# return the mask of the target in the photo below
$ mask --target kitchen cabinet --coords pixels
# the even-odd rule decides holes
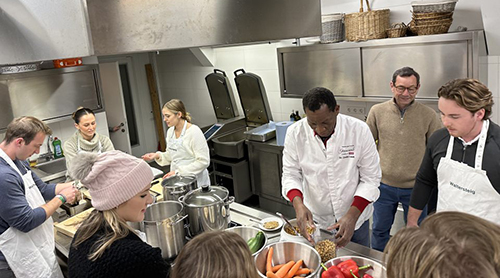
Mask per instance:
[[[73,67],[56,69],[51,69],[22,73],[0,75],[0,124],[0,130],[5,128],[14,118],[22,116],[33,116],[45,121],[48,121],[64,117],[69,118],[78,107],[84,106],[96,112],[103,111],[103,104],[98,75],[98,70],[96,65],[86,65]]]
[[[232,161],[234,160],[211,158],[211,165],[209,168],[212,182],[217,185],[227,188],[230,196],[234,196],[237,202],[242,202],[248,199],[252,194],[248,166],[248,161],[245,159]]]
[[[301,98],[306,91],[314,87],[320,86],[330,88],[339,99],[351,101],[379,101],[392,96],[389,86],[394,71],[405,66],[409,66],[415,69],[421,76],[421,86],[417,98],[437,101],[437,90],[449,80],[466,77],[479,79],[483,82],[487,83],[487,75],[479,72],[479,58],[487,55],[483,31],[469,31],[436,35],[420,36],[373,40],[362,42],[348,42],[279,48],[277,52],[278,56],[281,96]]]
[[[258,195],[260,208],[267,211],[279,211],[289,217],[294,218],[295,216],[295,212],[291,204],[282,197],[281,188],[283,146],[276,145],[276,139],[265,142],[247,141],[250,166],[250,171],[252,187],[254,194]]]

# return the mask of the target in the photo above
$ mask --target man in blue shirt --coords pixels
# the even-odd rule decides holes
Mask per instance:
[[[4,140],[0,144],[0,277],[51,277],[63,277],[55,257],[54,246],[53,222],[50,217],[64,202],[74,203],[77,191],[71,183],[57,184],[46,184],[32,172],[26,160],[35,153],[39,153],[40,147],[44,142],[46,136],[52,133],[51,129],[43,122],[33,117],[20,117],[15,119],[8,125]]]

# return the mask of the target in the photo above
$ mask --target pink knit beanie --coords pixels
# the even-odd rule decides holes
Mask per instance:
[[[122,152],[115,150],[100,154],[87,152],[81,152],[71,161],[70,168],[70,176],[81,181],[82,184],[88,188],[92,199],[92,204],[97,210],[101,211],[110,210],[127,201],[140,192],[151,182],[154,176],[150,167],[147,163],[140,159]]]

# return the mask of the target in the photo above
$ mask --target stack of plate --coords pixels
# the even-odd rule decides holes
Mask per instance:
[[[416,1],[412,2],[413,12],[413,19],[410,28],[413,32],[419,35],[439,34],[448,32],[453,20],[453,13],[457,0],[452,0],[450,1]]]

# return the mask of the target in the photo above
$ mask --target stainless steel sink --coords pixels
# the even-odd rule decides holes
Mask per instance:
[[[244,132],[252,128],[247,127],[237,131],[220,137],[214,138],[212,140],[215,155],[222,156],[222,157],[240,159],[245,156],[245,145],[244,143],[246,139],[246,134]]]
[[[66,162],[65,158],[61,158],[39,163],[36,166],[32,167],[33,171],[45,182],[53,182],[54,180],[61,181],[61,177],[65,177],[66,173]]]
[[[62,171],[66,171],[66,162],[65,158],[59,158],[61,159],[56,159],[41,163],[37,164],[35,167],[40,170],[47,173],[53,173],[51,174],[57,173]]]

